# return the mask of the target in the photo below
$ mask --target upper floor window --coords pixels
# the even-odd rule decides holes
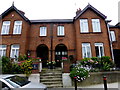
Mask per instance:
[[[57,35],[60,36],[64,36],[65,34],[64,30],[64,26],[58,26],[57,29]]]
[[[91,50],[90,43],[82,43],[82,52],[83,58],[91,58]]]
[[[6,56],[6,47],[8,46],[4,45],[0,45],[0,57],[5,56]]]
[[[98,19],[92,19],[92,22],[93,32],[101,32],[100,24],[100,20]]]
[[[40,27],[40,36],[47,36],[47,27]]]
[[[110,31],[111,39],[112,41],[116,41],[115,32],[114,31]]]
[[[19,56],[19,45],[15,44],[17,45],[11,45],[11,51],[10,56],[11,58],[15,58]]]
[[[22,21],[15,21],[14,24],[13,34],[21,34],[22,25]]]
[[[81,32],[80,30],[81,33],[85,33],[89,32],[88,27],[88,20],[86,19],[80,19],[80,28]]]
[[[104,56],[104,50],[103,43],[95,43],[95,45],[96,57],[100,57]]]
[[[3,21],[3,23],[1,33],[2,35],[7,34],[9,34],[10,25],[10,21]]]

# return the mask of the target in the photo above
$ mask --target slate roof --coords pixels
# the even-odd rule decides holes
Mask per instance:
[[[91,5],[89,4],[80,12],[72,19],[48,19],[34,20],[30,20],[26,17],[24,16],[23,12],[17,9],[14,5],[13,3],[13,5],[0,15],[0,17],[1,19],[5,17],[9,12],[10,14],[10,12],[15,10],[24,20],[32,24],[33,22],[33,24],[42,23],[73,23],[74,21],[75,20],[82,15],[85,11],[89,9],[93,10],[93,11],[104,19],[107,17],[99,11]]]
[[[13,5],[4,12],[0,15],[0,18],[4,18],[9,12],[10,14],[10,12],[15,10],[25,21],[29,22],[29,19],[28,18],[24,16],[23,12],[22,12],[19,10]]]
[[[107,17],[99,11],[91,5],[89,3],[81,12],[74,17],[74,19],[76,19],[82,15],[86,10],[91,9],[92,10],[104,19]]]
[[[72,23],[73,21],[73,19],[43,19],[39,20],[30,20],[31,23]]]

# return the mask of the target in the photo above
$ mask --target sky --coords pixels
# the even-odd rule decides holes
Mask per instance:
[[[17,9],[21,10],[25,12],[25,16],[31,20],[48,19],[73,19],[74,16],[75,18],[75,14],[77,10],[77,9],[81,8],[81,10],[85,8],[88,4],[88,3],[90,4],[102,13],[107,16],[107,20],[112,20],[112,22],[110,24],[114,25],[118,23],[118,3],[120,0],[1,0],[0,3],[0,14],[1,14],[11,6],[13,2]]]

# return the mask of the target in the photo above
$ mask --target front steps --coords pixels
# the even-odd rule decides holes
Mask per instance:
[[[62,82],[62,69],[60,68],[53,69],[43,68],[41,73],[40,74],[40,82],[46,85],[47,85],[48,88],[58,88],[63,87]]]

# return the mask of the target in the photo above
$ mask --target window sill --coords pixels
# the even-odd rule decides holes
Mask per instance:
[[[65,35],[59,35],[61,36],[56,36],[59,37],[65,37]]]
[[[21,36],[21,34],[3,34],[0,36]]]
[[[100,34],[104,32],[102,32],[80,32],[80,34]]]
[[[38,36],[41,37],[48,37],[46,36]]]

